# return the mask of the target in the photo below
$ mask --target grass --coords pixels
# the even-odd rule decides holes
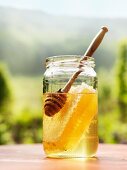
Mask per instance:
[[[27,108],[31,110],[35,110],[40,112],[42,109],[42,103],[41,105],[42,97],[41,99],[42,95],[42,77],[27,77],[20,76],[16,77],[13,77],[12,82],[14,101],[13,108],[13,112],[19,113],[22,109]]]

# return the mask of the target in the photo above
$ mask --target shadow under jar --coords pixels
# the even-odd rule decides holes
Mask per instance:
[[[78,69],[80,60],[82,56],[76,55],[64,55],[62,56],[56,56],[50,57],[46,59],[46,70],[44,74],[43,81],[43,101],[44,105],[43,110],[44,110],[43,117],[43,145],[45,153],[47,157],[63,158],[82,157],[90,157],[95,156],[98,146],[98,138],[97,127],[98,121],[97,117],[98,111],[98,107],[97,84],[97,76],[94,67],[95,65],[94,58],[90,57],[85,61],[83,62],[81,67],[82,71],[79,75],[75,81],[66,95],[66,99],[65,103],[61,109],[54,115],[49,116],[45,114],[45,104],[48,94],[55,94],[59,95],[58,90],[63,88],[66,84],[70,78]],[[60,102],[63,102],[58,98],[55,103],[59,106]],[[51,104],[51,109],[54,109],[52,105]]]

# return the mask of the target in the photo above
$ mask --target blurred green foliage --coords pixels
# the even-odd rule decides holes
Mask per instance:
[[[0,64],[0,144],[2,144],[7,143],[10,135],[9,130],[10,126],[9,125],[10,114],[11,100],[11,86],[9,80],[9,75],[8,75],[6,67],[5,68],[4,64]]]
[[[19,114],[15,114],[15,116],[13,116],[11,121],[12,129],[12,136],[13,142],[18,143],[36,143],[34,142],[39,143],[37,142],[41,143],[42,139],[42,114],[39,112],[33,112],[30,110],[26,108],[20,113]]]
[[[11,80],[11,84],[9,87],[12,93],[11,94],[10,101],[9,103],[9,98],[6,98],[8,105],[6,102],[6,107],[4,107],[4,110],[0,111],[0,144],[19,143],[37,143],[42,141],[42,110],[41,105],[42,101],[41,96],[42,96],[41,92],[42,88],[41,87],[42,83],[40,77],[11,77],[10,75],[10,79],[9,78],[6,73],[6,78],[8,77],[8,81]],[[3,73],[7,71],[4,67]]]
[[[117,75],[118,89],[119,89],[118,92],[118,99],[120,114],[120,118],[122,122],[127,122],[127,41],[123,41],[123,43],[122,41],[120,45],[119,58],[117,71],[118,77]]]
[[[8,105],[10,101],[11,97],[11,93],[9,81],[7,70],[4,65],[5,64],[0,64],[0,90],[1,88],[0,93],[0,111],[4,111],[2,110],[6,109],[6,105]]]
[[[127,145],[127,42],[125,41],[121,41],[119,45],[119,49],[118,58],[116,64],[116,65],[113,70],[109,72],[104,70],[100,70],[99,75],[100,80],[99,95],[99,132],[100,140],[101,142],[118,143],[126,143]]]

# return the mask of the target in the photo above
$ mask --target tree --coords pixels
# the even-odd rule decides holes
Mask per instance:
[[[10,87],[8,79],[8,75],[6,71],[6,67],[3,66],[5,65],[0,64],[0,144],[3,144],[8,143],[8,139],[9,141],[11,137],[10,136],[10,121],[9,123],[10,117],[10,104],[11,98]]]
[[[119,50],[119,57],[118,61],[117,74],[118,92],[118,101],[120,113],[120,118],[122,122],[123,122],[127,121],[127,42],[123,41],[124,42],[121,42]]]
[[[9,103],[11,97],[10,88],[9,84],[8,77],[5,66],[1,64],[0,65],[0,111],[4,110],[2,109],[5,108],[5,104],[8,103]]]

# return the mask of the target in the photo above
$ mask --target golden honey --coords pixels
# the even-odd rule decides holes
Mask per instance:
[[[57,114],[52,117],[50,117],[45,114],[43,116],[43,145],[45,152],[48,157],[90,157],[95,155],[97,150],[98,145],[97,122],[98,103],[96,90],[91,89],[87,87],[83,89],[80,93],[75,92],[73,91],[77,89],[72,88],[69,93],[65,94],[67,95],[67,100],[64,106]],[[45,93],[44,97],[45,99],[48,94],[49,93]]]

